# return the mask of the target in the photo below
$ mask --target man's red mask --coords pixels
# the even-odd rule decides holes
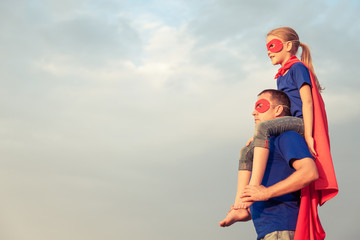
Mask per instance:
[[[277,39],[273,39],[267,43],[267,47],[268,51],[273,52],[271,53],[275,53],[280,52],[283,48],[283,44],[281,40]]]
[[[255,110],[260,113],[263,113],[269,110],[270,106],[270,102],[268,100],[264,99],[262,99],[258,100],[255,104]]]

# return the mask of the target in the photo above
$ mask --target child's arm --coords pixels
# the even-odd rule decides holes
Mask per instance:
[[[305,84],[299,89],[301,99],[302,101],[302,106],[304,125],[304,136],[311,154],[314,156],[318,155],[317,154],[314,147],[313,130],[313,103],[310,85],[306,84]]]

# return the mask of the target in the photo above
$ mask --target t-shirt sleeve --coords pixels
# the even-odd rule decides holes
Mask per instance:
[[[296,159],[309,158],[313,158],[311,154],[308,149],[307,145],[304,138],[299,134],[296,132],[292,131],[288,131],[283,133],[277,138],[279,151],[282,156],[287,162],[290,166],[290,161]]]
[[[290,68],[294,68],[292,70],[293,80],[294,78],[294,83],[299,90],[304,84],[307,84],[311,86],[311,82],[310,75],[308,68],[302,63],[296,63]]]

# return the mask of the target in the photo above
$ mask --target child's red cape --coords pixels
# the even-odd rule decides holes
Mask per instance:
[[[301,201],[296,230],[294,240],[323,240],[325,237],[325,233],[322,227],[318,214],[317,208],[318,204],[323,205],[328,200],[336,196],[338,192],[338,187],[330,151],[330,144],[329,140],[327,119],[323,100],[315,82],[315,80],[310,70],[309,70],[311,81],[311,87],[313,102],[313,135],[315,143],[315,148],[317,155],[315,161],[319,175],[319,179],[301,190]],[[292,56],[279,71],[277,75],[283,75],[294,63],[301,62],[296,56]]]

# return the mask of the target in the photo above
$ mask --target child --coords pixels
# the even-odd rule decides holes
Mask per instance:
[[[261,185],[269,153],[268,144],[269,137],[281,134],[283,132],[291,130],[296,131],[304,135],[311,154],[317,155],[314,147],[313,128],[313,113],[312,84],[310,74],[312,74],[317,90],[321,91],[322,89],[315,75],[308,46],[300,42],[297,33],[292,29],[288,27],[282,27],[270,31],[267,36],[267,43],[268,55],[273,65],[282,65],[276,76],[278,89],[283,91],[289,96],[291,103],[291,113],[293,117],[285,117],[264,122],[256,125],[253,141],[241,150],[240,155],[237,192],[234,204],[225,219],[219,223],[223,227],[229,226],[235,222],[240,221],[247,221],[251,218],[248,208],[252,203],[245,203],[240,199],[246,185]],[[302,49],[301,62],[295,56],[300,45]]]

